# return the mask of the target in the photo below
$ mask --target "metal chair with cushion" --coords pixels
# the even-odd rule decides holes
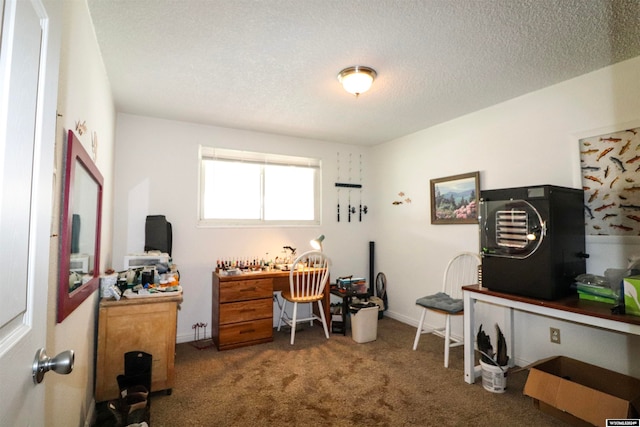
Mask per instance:
[[[321,251],[310,251],[301,255],[294,261],[289,275],[290,289],[282,292],[282,296],[284,300],[281,309],[277,330],[280,331],[282,321],[291,327],[291,338],[290,342],[292,346],[295,340],[296,324],[309,321],[312,326],[315,319],[321,321],[327,340],[329,337],[329,333],[322,303],[322,301],[329,275],[330,260]],[[310,317],[298,318],[298,304],[312,304],[317,303],[319,316],[314,313],[311,306]],[[285,309],[287,302],[292,303],[293,307],[291,320],[286,316]],[[326,288],[326,292],[330,291]]]
[[[449,351],[451,347],[463,345],[462,339],[457,339],[451,336],[451,316],[463,316],[462,286],[476,284],[478,280],[478,266],[481,262],[480,256],[475,253],[465,252],[457,255],[450,260],[445,270],[441,292],[420,298],[416,301],[417,305],[423,307],[412,350],[416,350],[421,334],[432,333],[444,338],[444,366],[448,368],[449,360]],[[445,316],[445,327],[424,329],[424,323],[428,310]]]

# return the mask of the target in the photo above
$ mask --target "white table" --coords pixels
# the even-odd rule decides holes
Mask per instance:
[[[511,352],[509,360],[511,364],[515,359],[513,352],[515,348],[513,344],[515,339],[513,329],[514,310],[522,311],[609,330],[636,335],[640,335],[640,317],[629,315],[612,315],[610,310],[612,306],[608,304],[579,299],[576,294],[556,301],[548,301],[491,291],[478,285],[463,286],[464,312],[464,378],[467,383],[473,384],[480,369],[475,366],[475,340],[477,332],[475,321],[475,302],[481,301],[509,308],[505,316],[505,326],[503,333],[507,342],[507,347]]]

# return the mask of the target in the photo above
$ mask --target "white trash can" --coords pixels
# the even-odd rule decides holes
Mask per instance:
[[[379,307],[371,302],[367,304],[354,304],[350,306],[351,319],[352,339],[358,343],[364,343],[374,341],[377,339],[377,327]]]

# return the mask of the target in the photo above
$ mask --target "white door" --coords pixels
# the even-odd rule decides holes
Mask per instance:
[[[60,4],[54,0],[0,0],[1,11],[0,64],[0,325],[0,426],[44,426],[44,384],[35,385],[32,376],[32,365],[37,350],[45,346],[46,330],[49,259],[49,241],[51,222],[58,67],[60,43]]]

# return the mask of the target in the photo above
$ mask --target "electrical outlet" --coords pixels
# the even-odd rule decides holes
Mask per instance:
[[[560,344],[561,342],[560,333],[560,329],[551,327],[550,330],[550,341],[553,343]]]

